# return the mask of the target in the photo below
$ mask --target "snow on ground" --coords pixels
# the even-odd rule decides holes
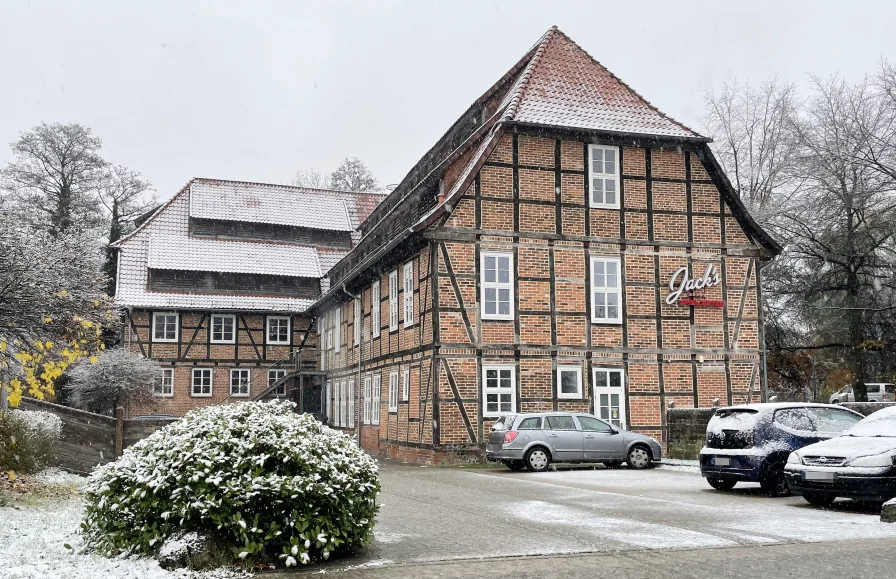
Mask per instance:
[[[77,491],[87,479],[52,469],[34,477],[58,495],[48,498],[31,495],[7,495],[11,501],[9,506],[0,507],[0,575],[6,579],[44,579],[50,577],[73,579],[122,579],[126,578],[153,579],[192,578],[217,579],[243,577],[247,575],[229,570],[220,570],[198,573],[182,570],[171,572],[163,570],[154,559],[137,557],[112,559],[83,551],[81,538],[78,533],[83,512],[83,502]],[[59,492],[65,490],[75,490],[71,493]]]

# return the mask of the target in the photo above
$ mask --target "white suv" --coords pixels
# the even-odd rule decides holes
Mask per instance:
[[[896,386],[892,383],[866,383],[867,397],[869,402],[884,402],[896,400]],[[855,402],[855,397],[852,386],[845,386],[840,390],[831,395],[830,400],[830,404],[837,404],[843,402]]]

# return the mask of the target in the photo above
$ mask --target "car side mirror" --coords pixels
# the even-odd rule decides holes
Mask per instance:
[[[611,435],[614,435],[619,434],[619,431],[615,429],[611,429],[610,432]]]

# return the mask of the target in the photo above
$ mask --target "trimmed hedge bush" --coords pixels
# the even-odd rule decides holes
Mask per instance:
[[[126,450],[119,460],[95,469],[86,488],[85,544],[102,554],[153,553],[173,534],[196,531],[229,548],[237,559],[280,563],[288,567],[327,558],[335,552],[355,550],[371,539],[377,507],[375,499],[380,489],[376,462],[344,435],[326,427],[309,415],[297,415],[291,402],[273,401],[219,405],[191,411],[181,420],[157,431]]]
[[[52,458],[61,434],[62,423],[59,417],[49,412],[36,411],[13,410],[6,412],[0,412],[0,471],[14,471],[29,474],[35,473],[47,466]]]

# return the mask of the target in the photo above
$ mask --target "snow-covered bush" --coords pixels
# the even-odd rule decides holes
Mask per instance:
[[[287,566],[328,558],[332,553],[356,549],[371,539],[377,508],[375,498],[380,489],[376,462],[350,441],[349,437],[330,429],[308,415],[296,415],[291,402],[273,401],[212,406],[191,411],[181,420],[157,431],[128,449],[120,459],[94,470],[86,489],[85,543],[107,556],[123,552],[154,553],[165,540],[178,533],[199,532],[230,548],[237,559],[278,562]]]
[[[17,472],[34,473],[47,466],[55,451],[56,446],[61,434],[62,423],[59,417],[51,413],[43,411],[34,411],[14,410],[6,413],[0,413],[0,471],[12,470]]]

